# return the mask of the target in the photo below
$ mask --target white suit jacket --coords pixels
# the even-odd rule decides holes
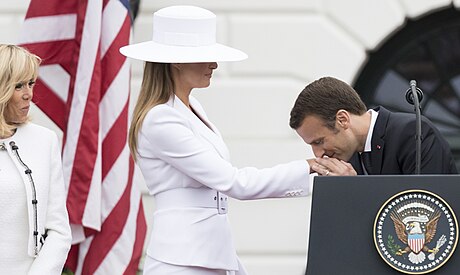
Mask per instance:
[[[214,125],[210,122],[198,101],[190,96],[190,104],[194,110],[212,129],[208,128],[193,112],[184,105],[180,99],[174,96],[167,103],[158,105],[151,109],[145,118],[138,139],[138,164],[143,174],[150,194],[154,195],[174,188],[211,188],[237,199],[248,199],[271,198],[290,196],[305,196],[310,192],[309,165],[304,159],[266,169],[247,168],[239,169],[232,166],[229,161],[229,152],[220,134]],[[232,239],[226,214],[218,214],[217,209],[205,208],[177,208],[158,210],[154,213],[152,233],[147,253],[151,257],[159,261],[179,265],[186,265],[228,270],[238,270],[238,261]]]
[[[28,254],[35,258],[28,274],[61,274],[71,243],[71,234],[66,206],[65,189],[62,171],[61,157],[58,139],[54,132],[46,128],[30,123],[28,123],[17,128],[16,133],[11,137],[3,141],[10,157],[11,157],[21,176],[26,190],[29,229],[28,244]],[[32,171],[32,176],[35,186],[37,199],[38,227],[39,236],[38,255],[35,255],[35,245],[33,233],[34,229],[34,211],[32,205],[32,188],[28,176],[24,173],[25,168],[20,164],[11,147],[10,142],[13,141],[18,147],[18,152],[21,159]],[[48,230],[46,239],[42,245],[40,242],[40,237],[45,234],[45,230]]]

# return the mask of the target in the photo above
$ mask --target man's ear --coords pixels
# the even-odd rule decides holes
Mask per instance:
[[[347,129],[350,125],[350,116],[349,112],[343,109],[341,109],[337,111],[336,116],[336,122],[337,126],[342,128]]]

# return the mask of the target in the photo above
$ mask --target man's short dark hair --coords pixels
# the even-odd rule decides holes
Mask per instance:
[[[324,77],[314,81],[305,87],[298,97],[290,114],[290,127],[297,130],[302,124],[303,120],[308,116],[316,116],[323,120],[328,128],[335,129],[335,124],[336,114],[338,110],[343,109],[355,115],[361,115],[365,113],[367,109],[357,92],[349,85],[342,81],[332,77]]]

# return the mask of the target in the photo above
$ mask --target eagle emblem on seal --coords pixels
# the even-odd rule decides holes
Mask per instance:
[[[425,252],[433,254],[433,257],[440,249],[435,247],[429,248],[428,246],[433,239],[436,233],[437,223],[442,213],[427,205],[415,202],[412,202],[392,212],[390,216],[394,224],[395,231],[398,238],[401,242],[407,245],[404,249],[399,249],[395,254],[400,256],[406,253],[409,253],[408,257],[411,262],[415,264],[422,263],[426,257]]]
[[[441,268],[453,255],[458,242],[459,230],[456,214],[446,201],[438,195],[425,190],[406,190],[394,195],[383,204],[376,216],[374,223],[374,244],[382,259],[389,265],[400,272],[410,274],[425,274]]]

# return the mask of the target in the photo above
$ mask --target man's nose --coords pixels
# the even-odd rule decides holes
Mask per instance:
[[[314,152],[315,157],[321,157],[325,154],[325,150],[323,148],[316,146],[312,146],[313,154]]]

